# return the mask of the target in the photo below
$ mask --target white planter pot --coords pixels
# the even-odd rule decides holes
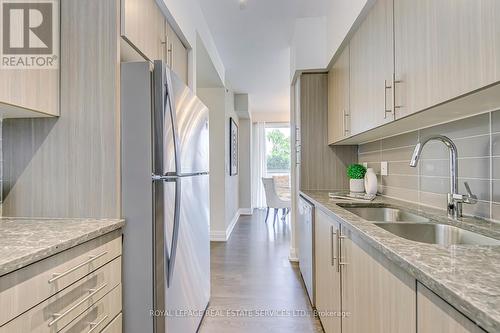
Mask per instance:
[[[357,193],[362,193],[365,191],[364,180],[365,179],[350,179],[350,192]]]

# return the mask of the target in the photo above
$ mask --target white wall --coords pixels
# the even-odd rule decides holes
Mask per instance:
[[[252,157],[252,120],[248,119],[239,119],[239,137],[240,147],[241,147],[239,156],[240,160],[239,177],[239,206],[243,213],[248,214],[252,214],[252,183],[251,179]]]
[[[252,122],[289,122],[290,120],[290,113],[288,112],[255,112],[253,113],[252,114]]]
[[[375,0],[330,0],[328,9],[324,16],[320,17],[300,18],[295,21],[294,34],[292,40],[290,51],[291,72],[290,73],[292,82],[298,71],[311,70],[322,70],[327,69],[330,62],[360,15],[365,11],[373,4]]]
[[[234,97],[234,93],[228,89],[226,89],[225,107],[225,143],[225,169],[226,179],[225,184],[226,200],[226,230],[230,229],[231,230],[238,217],[239,203],[239,175],[230,176],[230,135],[229,128],[230,118],[233,118],[238,125],[239,123],[239,119],[235,111]],[[239,152],[242,147],[240,143],[239,148]]]
[[[329,2],[329,6],[327,16],[326,55],[328,63],[333,57],[356,20],[364,8],[374,2],[376,0],[334,0]]]
[[[234,176],[230,176],[229,165],[229,141],[230,143],[229,120],[232,117],[238,125],[240,122],[234,107],[234,93],[226,88],[206,88],[198,87],[198,97],[209,107],[210,135],[210,234],[212,241],[226,241],[229,237],[241,212],[240,207],[239,195],[240,187],[239,183],[241,171],[247,167],[242,165],[240,160],[240,165],[239,174]],[[240,158],[242,150],[247,150],[240,139]]]
[[[290,55],[291,77],[293,77],[296,71],[304,70],[325,68],[325,63],[327,63],[326,55],[327,25],[327,17],[310,17],[308,18],[300,18],[295,21],[292,43],[291,44]]]
[[[218,51],[200,6],[196,0],[156,0],[156,1],[167,17],[167,18],[176,31],[192,49],[189,55],[189,84],[192,89],[196,91],[196,64],[197,34],[200,37],[211,59],[213,64],[219,75],[222,82],[225,82],[225,68]]]
[[[205,104],[209,109],[210,137],[209,141],[210,153],[210,229],[211,235],[218,235],[225,238],[226,225],[225,192],[219,189],[225,184],[225,147],[223,143],[225,139],[225,88],[198,88],[198,96]]]

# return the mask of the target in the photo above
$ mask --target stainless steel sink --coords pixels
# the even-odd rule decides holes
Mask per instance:
[[[345,209],[359,216],[364,219],[369,221],[400,222],[429,222],[428,218],[411,213],[400,209],[388,207],[359,206],[338,205]]]
[[[473,245],[500,245],[500,240],[498,240],[488,237],[463,229],[448,225],[442,224],[418,223],[374,223],[379,227],[384,229],[400,237],[410,240],[418,242],[447,246],[456,244]]]

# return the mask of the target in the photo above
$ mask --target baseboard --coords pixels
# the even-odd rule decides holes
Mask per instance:
[[[227,241],[226,236],[226,232],[222,231],[210,231],[210,241],[213,242],[223,242]]]
[[[226,230],[226,242],[230,237],[230,236],[235,226],[238,221],[239,217],[240,219],[241,212],[240,208],[236,213],[228,226]]]
[[[290,250],[288,259],[290,260],[288,261],[294,262],[298,262],[299,260],[297,253],[297,249],[291,247]]]
[[[240,208],[239,210],[239,214],[242,215],[253,215],[253,209],[251,208]]]
[[[242,209],[239,209],[233,217],[225,232],[223,231],[210,231],[210,241],[217,242],[225,242],[229,239],[232,232],[241,215],[246,215],[248,214],[243,214]]]

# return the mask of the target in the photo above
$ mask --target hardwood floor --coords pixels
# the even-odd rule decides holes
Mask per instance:
[[[253,216],[241,216],[228,242],[211,242],[211,267],[212,295],[207,314],[200,328],[200,333],[221,333],[228,332],[249,333],[280,332],[294,333],[323,332],[320,323],[311,313],[312,309],[305,291],[297,264],[288,261],[290,229],[281,220],[277,221],[274,230],[272,224],[272,211],[267,226],[264,222],[265,210],[255,210]],[[270,312],[274,311],[274,315],[260,313],[264,311]]]

